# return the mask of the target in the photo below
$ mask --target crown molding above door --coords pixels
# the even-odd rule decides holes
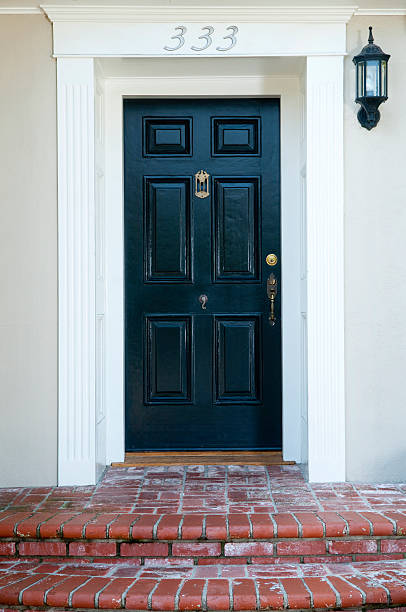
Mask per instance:
[[[0,15],[8,14],[19,15],[39,14],[43,14],[43,12],[39,6],[15,7],[10,6],[8,7],[0,7]]]
[[[363,16],[406,16],[406,8],[360,8],[356,10],[356,15]]]
[[[215,6],[206,8],[186,6],[155,6],[95,5],[91,6],[65,5],[42,5],[34,3],[30,6],[0,6],[0,14],[13,14],[17,15],[44,14],[52,21],[84,21],[121,22],[126,21],[143,22],[172,20],[176,18],[186,19],[190,22],[199,22],[203,17],[207,18],[208,12],[220,21],[228,21],[231,12],[236,19],[248,22],[254,22],[260,19],[268,23],[275,22],[348,22],[352,16],[406,16],[406,7],[362,8],[355,6],[336,7],[332,6],[308,7],[237,7]]]
[[[316,7],[312,6],[296,7],[274,7],[255,5],[238,6],[217,3],[216,5],[195,6],[178,4],[170,5],[165,4],[152,6],[144,5],[96,5],[92,6],[62,5],[41,5],[42,9],[52,22],[94,22],[125,23],[131,22],[142,23],[162,23],[179,21],[193,23],[205,22],[209,19],[214,22],[229,22],[231,15],[234,22],[251,23],[255,22],[268,23],[347,23],[355,13],[357,6],[336,7],[332,6]]]

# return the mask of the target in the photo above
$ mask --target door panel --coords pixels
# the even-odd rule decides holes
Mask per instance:
[[[222,155],[233,156],[260,155],[260,118],[212,118],[212,130],[213,134],[212,145],[212,152],[213,156]]]
[[[260,247],[259,240],[259,178],[214,178],[214,196],[213,215],[215,227],[215,257],[216,261],[215,276],[215,282],[233,281],[237,280],[246,282],[259,280],[258,272]]]
[[[216,368],[215,372],[216,390],[216,396],[215,400],[217,404],[225,403],[260,402],[261,380],[262,376],[261,365],[260,336],[259,332],[260,326],[258,316],[241,316],[237,317],[215,317],[216,335]]]
[[[261,449],[281,449],[281,354],[280,291],[275,299],[276,325],[269,325],[268,275],[272,272],[280,284],[281,266],[270,268],[265,262],[266,255],[272,251],[280,257],[280,181],[279,100],[128,100],[124,101],[125,219],[125,276],[126,450]],[[209,197],[200,198],[195,195],[195,174],[201,170],[209,174]],[[207,296],[207,304],[198,299],[203,295]]]
[[[192,119],[188,118],[145,118],[143,122],[143,148],[144,156],[190,156],[192,153],[191,145],[192,141]]]
[[[180,179],[172,177],[153,178],[147,177],[145,181],[145,218],[146,224],[144,261],[146,265],[146,280],[150,282],[158,281],[183,282],[191,280],[191,191],[189,178]]]
[[[191,380],[192,366],[191,343],[191,317],[182,318],[149,316],[145,318],[146,328],[145,381],[146,403],[159,403],[163,404],[185,402],[191,402]]]

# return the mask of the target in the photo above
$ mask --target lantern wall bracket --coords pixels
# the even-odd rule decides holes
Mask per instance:
[[[360,125],[368,130],[370,130],[375,127],[378,123],[380,119],[381,115],[378,109],[379,105],[387,99],[381,98],[379,102],[378,101],[369,104],[364,102],[362,104],[360,101],[361,107],[358,111],[357,116]]]

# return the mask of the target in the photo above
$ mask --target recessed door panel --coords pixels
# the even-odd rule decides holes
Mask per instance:
[[[144,156],[190,156],[192,152],[191,150],[192,138],[192,120],[189,118],[177,118],[164,117],[160,118],[143,118],[143,150]]]
[[[248,117],[234,118],[230,117],[226,118],[218,118],[214,117],[212,120],[212,156],[233,156],[260,155],[260,137],[261,133],[260,122],[260,118],[246,118]]]
[[[144,385],[147,403],[167,403],[191,402],[192,353],[191,348],[191,334],[192,322],[190,317],[179,317],[172,316],[168,317],[146,316],[145,321],[145,329],[146,333],[144,367]]]
[[[260,345],[260,317],[255,315],[224,317],[216,317],[214,330],[216,351],[215,368],[215,385],[216,395],[215,399],[217,403],[238,403],[259,402],[261,398],[261,388],[262,380],[261,371],[262,367]]]
[[[145,179],[145,217],[146,223],[144,260],[145,258],[146,280],[150,282],[188,282],[191,278],[191,215],[190,192],[190,178],[161,177],[157,178],[149,177]]]
[[[215,280],[220,282],[231,281],[251,282],[259,280],[260,235],[259,230],[260,216],[259,193],[259,178],[253,178],[237,177],[220,178],[214,177],[214,200],[213,209],[215,245],[214,249],[215,259]]]
[[[207,99],[124,99],[125,357],[126,450],[279,450],[281,446],[281,329],[280,154],[279,101],[275,99]],[[277,264],[270,268],[265,261],[268,253],[277,254]],[[275,283],[268,286],[279,290],[268,295],[267,282],[272,272]]]

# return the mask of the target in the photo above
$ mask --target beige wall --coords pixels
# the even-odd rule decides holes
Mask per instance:
[[[345,261],[347,449],[347,478],[351,480],[406,480],[406,182],[406,117],[405,108],[406,86],[406,17],[358,17],[352,19],[348,27],[348,56],[346,60],[345,83]],[[392,54],[389,64],[389,100],[381,106],[381,122],[370,132],[360,127],[356,118],[356,106],[353,102],[355,86],[352,58],[366,42],[369,25],[373,25],[376,42],[388,53]]]
[[[0,486],[37,485],[56,484],[57,466],[57,208],[56,185],[56,65],[51,56],[52,27],[42,15],[22,16],[0,15],[0,296]]]

